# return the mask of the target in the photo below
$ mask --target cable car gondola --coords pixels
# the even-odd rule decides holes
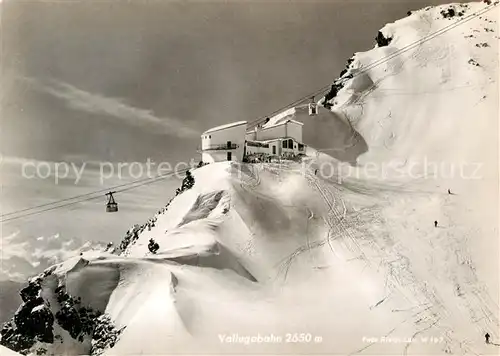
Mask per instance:
[[[118,205],[114,199],[113,194],[114,193],[116,193],[116,191],[112,191],[114,192],[109,192],[104,195],[109,196],[108,201],[106,205],[106,212],[117,212],[118,210]]]
[[[309,103],[309,116],[313,116],[317,115],[318,111],[318,106],[314,101],[314,97],[311,97],[311,103]]]

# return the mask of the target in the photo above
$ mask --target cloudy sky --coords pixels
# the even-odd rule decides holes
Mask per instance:
[[[2,209],[3,213],[104,188],[93,171],[77,184],[69,180],[55,184],[53,174],[47,179],[27,179],[20,176],[20,162],[30,161],[39,162],[143,162],[147,160],[175,162],[197,157],[196,150],[201,132],[216,125],[239,120],[255,120],[333,81],[354,52],[372,49],[377,31],[385,24],[406,16],[407,11],[447,2],[440,0],[239,1],[220,2],[212,1],[35,1],[15,0],[2,2],[2,53],[1,152],[4,158],[0,173]],[[57,236],[62,241],[66,239],[117,241],[132,224],[142,222],[169,199],[178,183],[170,181],[121,196],[123,211],[116,218],[103,213],[102,202],[64,209],[3,224],[3,234],[21,241],[34,241],[42,236]],[[104,186],[122,183],[115,177],[105,182]]]

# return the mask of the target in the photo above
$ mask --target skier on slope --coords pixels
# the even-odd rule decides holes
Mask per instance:
[[[438,221],[434,221],[434,226],[437,227],[438,225]]]
[[[489,338],[490,340],[490,336],[489,333],[486,333],[485,336],[485,343],[488,344],[490,343]]]

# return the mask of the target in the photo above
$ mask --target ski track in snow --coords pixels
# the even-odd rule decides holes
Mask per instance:
[[[429,325],[428,325],[415,332],[412,338],[432,328],[439,328],[446,337],[448,343],[457,345],[466,352],[475,352],[459,341],[449,336],[452,332],[451,328],[438,325],[441,318],[449,312],[446,307],[440,300],[433,290],[429,291],[427,283],[416,278],[411,271],[410,257],[402,254],[388,254],[384,248],[374,238],[371,242],[379,254],[378,256],[384,264],[388,264],[390,273],[388,279],[392,280],[391,285],[401,292],[408,284],[404,279],[409,279],[412,286],[411,291],[413,302],[417,303],[416,298],[420,293],[426,300],[419,304],[426,307],[413,315],[412,319],[419,318],[411,321],[415,324],[421,323],[424,317]],[[498,306],[485,291],[485,287],[480,285],[474,272],[474,267],[470,258],[464,249],[465,243],[449,236],[454,243],[450,248],[458,254],[463,261],[458,267],[462,269],[466,269],[465,274],[470,274],[470,279],[462,282],[472,289],[468,295],[463,301],[469,312],[471,321],[479,334],[484,330],[493,330],[494,338],[498,338],[497,331],[498,320],[491,308]],[[345,204],[338,192],[333,192],[323,184],[321,184],[321,180],[308,171],[306,177],[311,185],[319,192],[330,212],[329,217],[326,221],[331,228],[328,238],[329,243],[332,237],[349,240],[343,245],[355,259],[362,258],[369,266],[374,267],[374,261],[366,256],[361,246],[356,241],[356,237],[350,232],[356,227],[346,219],[346,213]],[[376,307],[390,297],[390,293],[373,307]],[[337,226],[338,234],[332,234],[333,226]],[[455,278],[465,278],[463,274],[455,273]],[[343,206],[344,214],[340,213],[339,200]],[[404,353],[406,355],[411,344],[410,342],[405,348]],[[482,320],[487,321],[481,326],[476,324]],[[406,277],[402,273],[409,273]],[[330,245],[331,251],[335,249]],[[409,294],[403,292],[409,298]],[[420,316],[424,313],[425,317]]]
[[[304,175],[309,185],[320,195],[328,209],[328,215],[324,218],[325,224],[329,226],[328,236],[323,240],[312,243],[307,239],[306,245],[299,248],[291,254],[282,262],[285,278],[294,259],[313,248],[319,248],[327,244],[334,257],[339,259],[339,254],[333,244],[338,241],[340,248],[347,252],[346,261],[361,259],[366,263],[366,267],[378,268],[382,265],[386,265],[388,272],[386,279],[386,296],[369,309],[375,308],[386,301],[395,292],[402,294],[406,300],[418,310],[403,322],[400,326],[411,321],[417,328],[412,338],[432,329],[440,331],[446,342],[442,349],[461,349],[467,353],[476,353],[466,343],[453,337],[453,328],[440,322],[449,317],[451,312],[439,296],[439,292],[430,284],[415,275],[410,261],[416,256],[410,251],[403,247],[398,250],[388,249],[383,246],[397,246],[397,242],[388,236],[382,238],[382,242],[374,235],[369,236],[368,248],[363,247],[357,240],[363,236],[355,233],[363,225],[360,220],[376,222],[375,212],[371,212],[368,216],[363,216],[358,213],[352,215],[348,214],[345,202],[341,195],[340,190],[332,191],[335,183],[327,184],[308,170]],[[459,284],[470,287],[471,291],[461,298],[469,313],[471,322],[479,334],[484,330],[495,330],[498,320],[492,308],[497,306],[474,275],[474,267],[465,249],[466,242],[450,236],[442,239],[453,241],[452,245],[446,246],[458,254],[463,262],[458,265],[446,266],[448,272],[453,273],[456,279],[465,279]],[[264,168],[278,175],[283,171],[291,168],[288,164],[270,165]],[[425,253],[433,254],[432,249],[432,240],[427,242]],[[403,354],[407,354],[411,346],[410,342],[404,349]],[[398,192],[389,190],[390,194],[407,194],[410,192]],[[352,353],[359,353],[367,349],[370,345]],[[476,325],[480,321],[484,321],[482,326]],[[459,273],[458,271],[465,269],[465,273]],[[396,326],[388,335],[395,331]],[[466,275],[470,275],[467,281]]]

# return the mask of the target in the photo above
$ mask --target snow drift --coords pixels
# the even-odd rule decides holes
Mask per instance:
[[[23,302],[14,319],[3,328],[1,343],[24,353],[81,354],[261,353],[410,354],[484,354],[497,352],[495,344],[485,345],[483,335],[488,331],[494,342],[499,339],[498,300],[498,47],[497,8],[472,18],[473,13],[490,9],[484,2],[422,9],[380,30],[375,49],[354,55],[321,103],[319,115],[310,118],[300,106],[270,119],[266,126],[291,118],[304,122],[304,141],[312,147],[303,161],[262,164],[215,163],[193,170],[195,185],[184,188],[146,224],[131,228],[121,245],[107,252],[89,251],[54,267],[32,280],[22,294]],[[428,41],[418,41],[456,21],[464,23]],[[159,246],[154,254],[147,247],[152,238]],[[401,51],[417,40],[418,46]]]

